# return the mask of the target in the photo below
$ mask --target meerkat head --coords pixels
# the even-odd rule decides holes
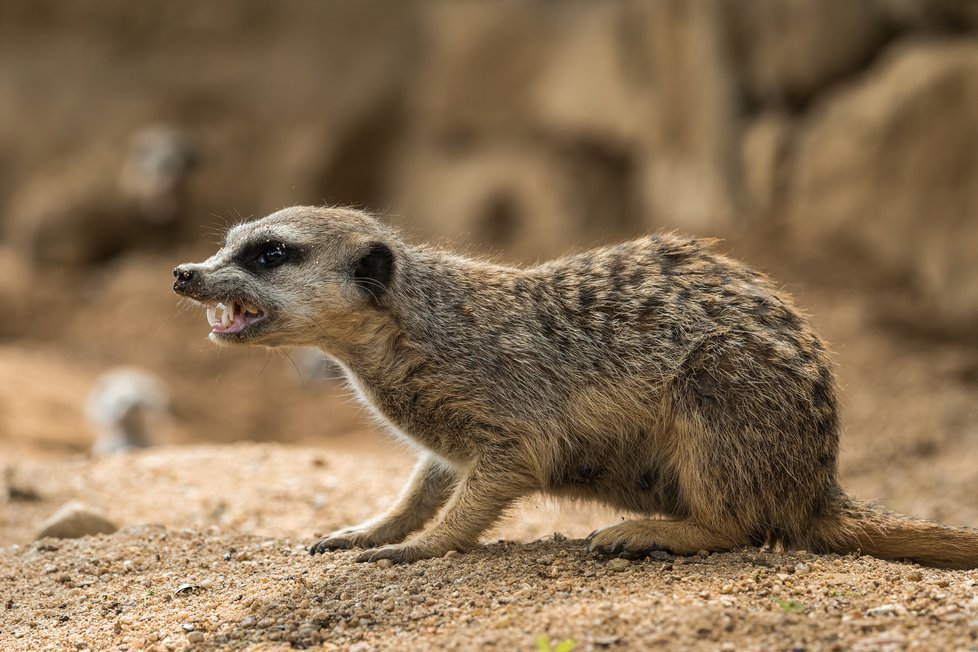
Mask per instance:
[[[204,306],[211,329],[209,338],[219,344],[244,343],[271,346],[318,346],[330,351],[345,345],[354,345],[370,331],[371,322],[382,319],[387,291],[395,277],[400,244],[392,231],[370,216],[356,210],[312,207],[290,207],[256,221],[238,224],[228,231],[222,248],[205,262],[183,264],[174,269],[173,291]]]

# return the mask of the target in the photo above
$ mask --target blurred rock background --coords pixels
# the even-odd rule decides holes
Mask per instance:
[[[849,408],[851,469],[879,454],[880,441],[897,452],[952,451],[977,437],[978,211],[978,4],[972,0],[569,0],[564,2],[228,0],[140,3],[123,0],[0,0],[0,381],[0,439],[39,451],[80,450],[89,444],[81,407],[91,382],[112,365],[136,365],[160,375],[171,388],[176,415],[161,441],[257,439],[315,441],[368,426],[331,382],[305,382],[285,355],[257,350],[218,352],[205,341],[206,325],[198,310],[184,310],[169,289],[173,264],[208,256],[228,224],[298,202],[353,204],[376,210],[418,240],[437,240],[480,254],[523,263],[661,228],[724,238],[722,248],[771,272],[789,286],[839,352]]]
[[[253,0],[216,2],[129,3],[121,0],[5,0],[0,6],[0,202],[10,245],[25,246],[25,229],[46,242],[95,211],[119,176],[127,140],[151,123],[178,127],[200,149],[200,163],[183,194],[177,233],[190,244],[205,230],[293,203],[351,203],[382,211],[423,237],[441,237],[523,261],[559,254],[572,247],[663,227],[730,237],[751,230],[777,234],[779,246],[844,251],[920,292],[942,319],[959,323],[978,317],[978,5],[967,0],[698,0],[527,2],[330,2]],[[55,220],[46,204],[72,204],[73,215]],[[78,207],[76,196],[102,185],[101,195]],[[132,233],[129,242],[145,247],[146,238]]]

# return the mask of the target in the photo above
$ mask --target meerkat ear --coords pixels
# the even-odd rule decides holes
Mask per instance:
[[[394,273],[395,257],[393,252],[385,243],[375,242],[369,245],[366,252],[356,262],[353,273],[353,279],[362,291],[369,295],[373,302],[378,302],[386,291]]]

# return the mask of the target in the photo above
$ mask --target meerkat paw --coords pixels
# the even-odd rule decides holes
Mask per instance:
[[[740,542],[732,537],[717,533],[690,521],[647,520],[630,520],[598,530],[589,537],[588,551],[608,555],[627,553],[639,555],[657,551],[664,551],[679,555],[692,555],[700,550],[717,551],[726,551],[746,544]]]
[[[396,563],[411,563],[420,560],[444,556],[449,550],[453,550],[457,548],[427,545],[419,541],[409,543],[393,544],[369,549],[364,551],[357,557],[356,562],[375,562],[382,559],[389,559]]]
[[[334,532],[320,538],[310,546],[309,551],[312,555],[321,554],[331,550],[339,550],[355,548],[368,548],[397,542],[403,539],[404,535],[399,530],[381,524],[376,525],[364,525],[345,528]]]
[[[658,550],[674,553],[669,547],[658,541],[646,530],[634,526],[631,520],[626,522],[607,527],[596,531],[588,537],[588,551],[604,555],[616,555],[620,553],[643,554]]]

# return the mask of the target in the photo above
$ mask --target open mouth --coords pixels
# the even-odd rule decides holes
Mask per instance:
[[[208,321],[212,329],[211,333],[220,334],[232,334],[239,333],[251,324],[261,320],[265,317],[265,313],[262,309],[246,299],[238,299],[225,302],[208,303],[206,313]]]

